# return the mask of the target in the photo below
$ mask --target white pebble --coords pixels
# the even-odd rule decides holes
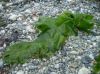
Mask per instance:
[[[0,68],[3,67],[4,62],[2,61],[4,60],[0,59]]]
[[[88,68],[84,67],[83,67],[79,70],[78,74],[90,74],[90,70]]]
[[[16,20],[18,16],[15,14],[11,14],[9,18],[11,20]]]
[[[20,70],[15,74],[24,74],[24,71]]]

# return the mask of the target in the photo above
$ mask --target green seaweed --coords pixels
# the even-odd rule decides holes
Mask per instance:
[[[100,53],[95,59],[96,63],[93,65],[93,69],[92,72],[93,70],[92,74],[100,74]]]
[[[23,42],[15,43],[15,44],[8,47],[5,52],[3,56],[3,58],[6,64],[14,64],[18,63],[17,64],[21,63],[21,64],[26,62],[28,59],[33,58],[41,58],[39,59],[45,58],[49,58],[56,52],[61,49],[64,44],[65,40],[69,38],[67,37],[74,35],[78,35],[78,32],[79,30],[82,31],[89,33],[89,32],[93,27],[93,16],[91,15],[78,13],[74,13],[74,14],[70,12],[66,12],[66,11],[64,12],[59,15],[55,17],[41,16],[38,22],[35,24],[38,31],[39,29],[40,33],[41,34],[39,34],[37,39],[31,42]]]

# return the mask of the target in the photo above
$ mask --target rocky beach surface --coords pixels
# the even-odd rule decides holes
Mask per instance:
[[[8,2],[1,1],[0,4],[0,21],[3,20],[4,20],[4,22],[0,22],[0,26],[3,25],[7,25],[4,27],[0,27],[0,70],[0,74],[91,74],[93,64],[95,63],[95,58],[100,52],[100,24],[98,24],[100,21],[100,2],[94,2],[83,0],[60,0],[62,1],[56,0],[11,0]],[[47,59],[40,60],[38,59],[29,59],[25,64],[21,65],[15,65],[10,68],[8,67],[10,66],[6,66],[2,58],[2,55],[5,51],[7,46],[13,44],[18,41],[32,41],[36,39],[38,34],[37,34],[35,26],[35,22],[38,21],[40,15],[41,16],[50,16],[54,17],[56,15],[64,11],[70,11],[74,13],[74,12],[87,13],[92,14],[97,23],[96,22],[92,31],[93,33],[89,35],[79,32],[78,36],[72,36],[67,40],[66,40],[62,50],[60,50],[54,54],[51,58]]]

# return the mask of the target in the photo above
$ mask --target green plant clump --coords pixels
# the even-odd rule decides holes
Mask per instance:
[[[100,53],[95,59],[96,61],[93,67],[93,71],[92,74],[100,74]]]
[[[31,42],[23,42],[17,43],[8,47],[5,52],[3,56],[4,60],[7,64],[17,64],[26,62],[29,58],[49,58],[51,56],[57,51],[62,48],[63,45],[66,39],[68,39],[68,37],[73,35],[77,35],[79,30],[82,31],[89,33],[89,32],[93,27],[93,17],[92,15],[79,13],[74,14],[70,12],[64,12],[59,15],[55,17],[50,17],[44,16],[40,17],[39,21],[36,23],[36,27],[40,32],[40,34],[39,34],[37,39],[35,41]]]

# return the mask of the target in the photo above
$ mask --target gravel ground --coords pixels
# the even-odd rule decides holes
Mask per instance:
[[[31,41],[35,39],[36,39],[37,35],[35,28],[36,27],[32,24],[34,23],[38,20],[39,16],[43,15],[44,16],[54,16],[62,12],[63,11],[68,10],[74,12],[88,13],[92,14],[97,21],[99,21],[100,19],[100,3],[98,2],[90,2],[83,0],[66,0],[60,1],[60,3],[53,0],[48,0],[40,1],[40,2],[37,0],[35,2],[31,0],[11,0],[11,1],[6,3],[4,2],[0,2],[0,16],[6,21],[7,25],[5,28],[1,27],[0,30],[0,57],[2,56],[2,52],[3,54],[6,47],[6,46],[17,41],[24,40],[29,41],[29,40]],[[0,72],[2,74],[91,74],[91,69],[95,61],[94,59],[97,55],[99,53],[100,43],[100,29],[96,26],[95,25],[93,30],[92,31],[96,34],[88,35],[85,34],[81,32],[80,31],[78,36],[73,36],[66,40],[65,44],[62,50],[60,50],[53,56],[49,59],[43,59],[42,61],[38,59],[30,59],[29,61],[22,65],[13,66],[9,71],[5,69],[1,69]],[[4,64],[2,58],[0,58],[0,68],[4,67]],[[9,40],[5,42],[4,39]],[[33,26],[35,27],[32,27]]]

